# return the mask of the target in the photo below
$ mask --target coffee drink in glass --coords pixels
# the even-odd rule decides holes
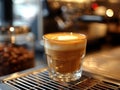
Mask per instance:
[[[85,35],[84,34],[69,32],[61,32],[57,33],[52,33],[46,34],[43,36],[44,42],[45,53],[46,55],[48,64],[49,72],[50,77],[54,80],[67,82],[74,81],[80,78],[82,74],[82,66],[81,68],[83,60],[83,59],[85,55],[86,50],[86,46],[87,40]]]

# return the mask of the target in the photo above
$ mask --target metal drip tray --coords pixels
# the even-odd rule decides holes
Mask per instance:
[[[59,82],[53,80],[49,78],[47,69],[45,68],[43,69],[37,69],[28,71],[25,73],[26,72],[19,73],[15,73],[8,76],[2,77],[1,79],[1,83],[8,86],[13,89],[8,89],[9,90],[120,90],[120,84],[116,82],[110,81],[112,80],[94,78],[94,75],[87,72],[83,72],[83,75],[81,79],[76,81],[67,83]],[[6,90],[6,89],[2,89],[2,90]]]

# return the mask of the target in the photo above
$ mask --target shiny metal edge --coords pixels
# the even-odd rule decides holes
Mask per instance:
[[[18,72],[17,72],[10,74],[0,77],[0,82],[10,80],[16,78],[17,78],[31,74],[36,74],[42,72],[47,71],[47,67],[41,68],[39,67],[41,66],[39,66],[29,69]]]
[[[120,85],[120,80],[115,78],[106,76],[107,75],[101,74],[101,75],[96,73],[90,72],[84,70],[83,73],[83,75],[94,78],[95,79],[97,79],[101,81],[105,81],[110,82],[115,84]]]

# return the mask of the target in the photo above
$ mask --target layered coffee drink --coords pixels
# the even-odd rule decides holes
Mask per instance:
[[[52,33],[44,35],[44,43],[45,51],[47,58],[50,74],[51,77],[56,77],[58,80],[58,75],[61,81],[61,77],[65,77],[69,78],[67,77],[72,78],[76,76],[71,76],[75,73],[79,72],[81,68],[82,62],[82,60],[85,54],[86,48],[86,41],[87,43],[86,37],[85,35],[76,33],[66,32],[64,33]]]

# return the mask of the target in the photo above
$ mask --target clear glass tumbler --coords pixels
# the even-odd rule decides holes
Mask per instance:
[[[58,33],[52,33],[46,34],[43,36],[44,42],[45,54],[46,54],[49,70],[49,74],[50,76],[53,80],[67,82],[74,81],[80,78],[82,74],[82,68],[81,68],[84,56],[85,56],[86,49],[86,45],[87,41],[86,36],[84,34],[68,32],[60,32]]]

